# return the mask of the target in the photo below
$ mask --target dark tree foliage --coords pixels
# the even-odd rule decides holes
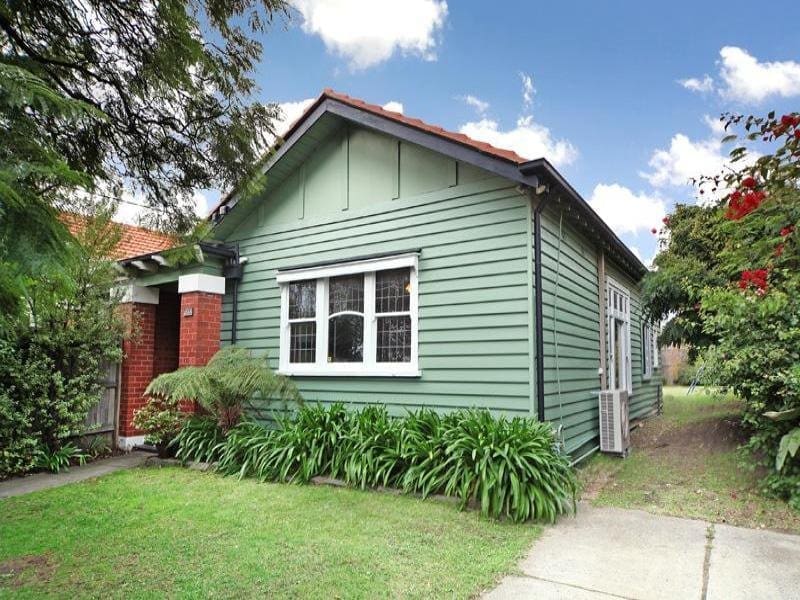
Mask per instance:
[[[656,260],[658,271],[647,276],[645,283],[647,309],[655,316],[676,315],[667,327],[666,341],[687,340],[703,352],[707,380],[733,391],[743,402],[742,423],[750,438],[743,446],[749,463],[770,467],[762,486],[767,493],[788,499],[791,505],[800,511],[800,237],[800,111],[777,116],[773,112],[763,116],[723,115],[722,120],[730,133],[724,141],[737,143],[730,153],[731,167],[722,173],[701,177],[696,182],[702,195],[725,194],[710,207],[680,207],[664,223],[661,252]]]
[[[644,306],[653,321],[663,321],[669,319],[663,328],[660,338],[661,345],[688,345],[693,356],[700,349],[707,347],[714,340],[703,328],[700,307],[703,290],[709,287],[725,285],[739,274],[724,273],[718,257],[728,241],[719,228],[725,220],[717,207],[694,205],[677,205],[673,213],[665,221],[664,231],[669,231],[668,242],[663,240],[661,250],[654,260],[655,270],[647,274],[643,283]]]
[[[24,119],[31,139],[45,141],[52,152],[63,158],[69,168],[114,191],[122,184],[140,190],[160,225],[187,232],[193,224],[189,201],[196,188],[230,188],[251,180],[262,149],[273,132],[271,124],[278,108],[251,101],[256,88],[250,73],[262,50],[254,35],[264,30],[274,19],[288,14],[283,0],[0,0],[0,65],[19,67],[65,98],[89,108],[81,119],[54,118],[51,113],[28,105],[22,114],[1,114],[0,120]]]

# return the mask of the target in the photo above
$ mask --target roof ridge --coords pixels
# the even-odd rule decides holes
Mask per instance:
[[[295,123],[302,121],[310,111],[322,98],[326,97],[343,102],[350,105],[366,109],[386,117],[453,140],[472,147],[478,150],[515,163],[520,164],[529,161],[513,150],[495,146],[487,142],[475,139],[461,132],[449,130],[439,125],[429,123],[417,117],[410,117],[402,113],[388,110],[379,105],[370,103],[363,100],[335,90],[329,87],[325,87],[320,97]]]

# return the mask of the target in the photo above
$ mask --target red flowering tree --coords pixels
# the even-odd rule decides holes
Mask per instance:
[[[766,491],[788,499],[800,511],[800,237],[797,227],[800,222],[800,114],[761,117],[732,115],[722,115],[729,135],[724,140],[738,143],[731,153],[731,171],[702,178],[696,182],[703,197],[717,196],[720,200],[708,207],[681,207],[666,220],[662,235],[662,250],[655,262],[659,270],[647,278],[645,285],[650,312],[656,317],[674,316],[678,323],[690,323],[692,328],[682,328],[671,322],[667,329],[703,352],[712,381],[735,391],[745,402],[743,421],[751,435],[745,449],[752,460],[770,468],[764,482]],[[692,260],[691,252],[699,248],[703,251],[699,262]]]

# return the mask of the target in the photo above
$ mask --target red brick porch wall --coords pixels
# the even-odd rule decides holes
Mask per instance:
[[[121,369],[119,419],[119,436],[131,436],[140,434],[132,425],[134,411],[145,404],[144,391],[153,378],[157,305],[132,302],[120,305],[129,323],[134,336],[123,341],[123,350],[124,356]]]
[[[205,365],[208,361],[220,348],[222,295],[205,292],[196,291],[181,294],[180,321],[180,333],[179,366],[198,366]]]

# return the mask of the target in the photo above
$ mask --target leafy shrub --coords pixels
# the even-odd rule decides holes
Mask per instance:
[[[88,457],[95,459],[109,455],[112,453],[112,449],[108,439],[103,435],[91,435],[83,447],[83,448]]]
[[[314,476],[325,475],[342,478],[350,485],[361,487],[390,486],[426,496],[439,493],[459,497],[462,510],[471,502],[479,504],[484,515],[494,518],[506,517],[518,521],[532,519],[552,521],[559,515],[574,510],[576,481],[567,458],[557,452],[554,433],[549,424],[521,418],[494,418],[487,410],[461,410],[442,416],[429,409],[420,409],[402,418],[391,418],[384,406],[369,406],[357,412],[348,412],[341,403],[326,406],[301,406],[294,419],[281,420],[279,429],[268,430],[256,423],[245,421],[232,428],[220,442],[221,431],[207,418],[188,420],[178,437],[179,456],[218,458],[218,469],[225,474],[255,477],[263,481],[306,483]]]
[[[555,437],[550,424],[517,417],[509,420],[503,417],[494,419],[487,410],[470,410],[457,413],[458,418],[448,419],[448,426],[444,430],[446,461],[444,494],[459,496],[462,508],[471,500],[479,501],[482,514],[493,517],[508,516],[517,522],[531,519],[553,521],[557,516],[574,508],[576,485],[568,460],[554,451]]]
[[[264,465],[269,453],[274,447],[273,441],[276,431],[266,429],[259,424],[248,421],[242,421],[227,432],[225,440],[220,449],[219,453],[218,470],[228,475],[249,476],[256,477],[263,481],[272,479],[272,471],[267,471]]]
[[[688,363],[682,366],[678,371],[675,382],[675,385],[684,386],[690,386],[693,382],[697,375],[702,362],[696,362],[694,363]]]
[[[135,428],[145,431],[145,441],[156,446],[160,458],[168,455],[171,442],[179,433],[187,416],[180,408],[181,399],[173,397],[161,397],[157,396],[149,398],[146,404],[134,412],[133,423]]]
[[[447,463],[447,449],[443,439],[446,428],[457,426],[457,413],[451,413],[443,418],[435,411],[424,407],[406,416],[402,433],[406,469],[401,480],[401,485],[404,490],[419,493],[424,497],[442,490],[444,486]]]
[[[109,231],[106,217],[89,222],[78,240],[68,240],[59,252],[57,263],[33,261],[32,269],[19,278],[20,288],[15,300],[22,308],[18,311],[0,311],[0,478],[31,471],[42,460],[38,450],[53,456],[72,437],[82,432],[87,412],[100,400],[103,390],[101,379],[105,365],[121,359],[121,342],[126,325],[117,310],[117,298],[111,291],[117,276],[113,264],[104,258],[119,238]],[[15,256],[37,257],[36,248],[16,248]]]
[[[176,457],[184,461],[191,460],[212,463],[219,460],[225,438],[215,418],[204,415],[194,415],[187,419],[172,442],[177,448]]]
[[[63,469],[67,471],[72,461],[76,461],[81,465],[85,463],[87,456],[84,452],[71,443],[68,443],[55,450],[49,450],[43,447],[36,452],[35,465],[37,468],[46,470],[57,473]]]
[[[92,379],[95,372],[91,358],[78,351],[76,359],[85,361],[88,375],[72,375],[59,367],[55,358],[57,352],[52,343],[31,337],[0,337],[0,478],[27,472],[38,467],[38,451],[51,453],[57,451],[65,440],[81,432],[86,414],[98,400],[102,391],[97,379]]]
[[[346,482],[364,489],[368,487],[396,485],[405,470],[404,450],[402,440],[402,432],[404,420],[390,417],[385,406],[369,406],[354,414],[350,424],[350,428],[336,448],[339,457],[334,477],[342,471]]]

